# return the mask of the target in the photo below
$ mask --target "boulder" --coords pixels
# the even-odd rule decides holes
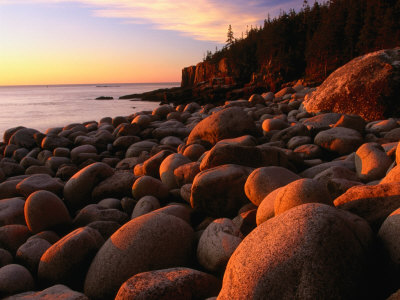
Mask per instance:
[[[14,263],[13,262],[13,257],[10,252],[4,249],[0,248],[0,268],[6,265]]]
[[[58,195],[62,194],[64,186],[61,180],[54,178],[47,174],[36,174],[30,176],[19,183],[16,187],[18,192],[26,197],[27,197],[34,192],[41,190],[46,190]]]
[[[214,217],[224,217],[235,216],[240,207],[248,201],[244,192],[244,186],[248,176],[251,173],[252,169],[237,165],[230,164],[208,169],[197,174],[192,185],[190,201],[193,208],[201,210]]]
[[[262,200],[257,209],[256,218],[256,222],[257,226],[271,218],[275,217],[275,201],[278,194],[283,188],[284,187],[280,187],[271,192]]]
[[[203,145],[197,144],[191,144],[186,147],[183,153],[183,155],[187,157],[193,161],[197,161],[206,150]]]
[[[0,297],[4,297],[10,295],[12,295],[34,289],[35,285],[34,280],[30,272],[24,267],[20,265],[16,264],[10,264],[0,268]]]
[[[164,300],[205,299],[213,295],[217,295],[221,284],[217,278],[209,274],[192,269],[180,267],[140,273],[130,278],[121,286],[115,300],[130,299]]]
[[[191,162],[191,160],[183,155],[178,153],[175,153],[170,155],[162,161],[161,166],[160,164],[159,172],[161,180],[169,190],[178,187],[174,174],[174,170],[180,166]]]
[[[17,249],[29,238],[31,234],[27,226],[15,224],[7,225],[0,227],[0,248],[4,248],[14,255]]]
[[[31,149],[37,146],[36,139],[35,141],[34,134],[39,133],[37,130],[29,128],[22,128],[18,130],[10,137],[9,144],[12,144],[29,149]]]
[[[136,218],[127,223],[115,232],[106,242],[97,254],[92,263],[86,277],[84,290],[86,295],[92,299],[110,299],[114,297],[122,284],[132,276],[142,272],[185,265],[189,262],[192,251],[193,229],[184,221],[179,218],[161,213],[150,213]]]
[[[98,162],[90,165],[84,168],[78,172],[71,178],[67,182],[64,187],[64,199],[71,207],[76,209],[84,206],[93,201],[91,195],[93,190],[98,183],[107,178],[112,176],[114,173],[113,169],[108,165],[104,163]]]
[[[372,244],[373,236],[371,230],[367,223],[359,217],[323,204],[312,203],[298,206],[261,224],[246,237],[234,252],[229,261],[224,275],[222,288],[218,298],[222,300],[227,299],[355,299],[368,298],[367,275],[366,275],[368,256]]]
[[[25,292],[20,294],[16,294],[12,296],[4,299],[7,300],[43,300],[47,299],[64,300],[90,300],[84,294],[76,291],[71,290],[70,288],[64,285],[59,284],[52,286],[41,291],[33,292],[35,291]]]
[[[334,205],[339,208],[343,209],[358,215],[368,221],[373,229],[378,229],[384,220],[395,210],[400,207],[400,182],[392,182],[394,183],[389,183],[370,186],[367,185],[355,186],[346,191],[344,194],[334,200]]]
[[[126,152],[125,157],[126,158],[136,157],[140,155],[143,151],[145,151],[149,152],[153,147],[158,145],[158,144],[152,141],[148,141],[146,140],[144,141],[140,141],[129,146],[129,147]]]
[[[359,115],[366,120],[378,120],[393,116],[400,116],[400,111],[397,104],[398,98],[398,91],[400,87],[400,67],[398,63],[400,59],[400,48],[395,48],[371,53],[356,58],[335,71],[325,80],[321,86],[304,101],[304,106],[307,111],[314,112],[328,111],[342,113]]]
[[[388,255],[390,260],[390,264],[394,267],[395,270],[400,271],[400,239],[399,235],[400,225],[400,209],[397,209],[391,213],[385,220],[380,228],[378,233],[378,237],[382,243],[383,247]]]
[[[394,182],[400,182],[400,165],[397,165],[393,168],[392,168],[380,182],[380,184],[382,184]]]
[[[218,166],[228,164],[234,164],[251,167],[276,166],[289,167],[289,160],[286,154],[280,149],[276,147],[271,147],[267,146],[259,147],[242,146],[233,144],[218,144],[209,151],[207,153],[202,160],[200,166],[200,170],[204,171],[204,170]]]
[[[67,138],[61,136],[55,135],[48,135],[42,140],[41,147],[43,149],[44,149],[52,151],[59,147],[64,147],[68,148],[72,146],[73,143]]]
[[[140,199],[139,200],[135,206],[131,216],[131,220],[142,215],[146,214],[159,208],[160,208],[160,204],[157,198],[156,198],[152,196],[145,196]]]
[[[196,162],[192,162],[180,166],[175,169],[174,172],[175,179],[179,187],[186,184],[191,183],[192,183],[195,177],[200,171],[200,163]]]
[[[197,252],[197,259],[201,266],[210,271],[215,272],[223,272],[229,259],[236,248],[241,243],[242,239],[240,231],[230,219],[224,218],[217,219],[210,223],[203,232],[198,243]]]
[[[116,222],[120,224],[124,224],[129,218],[127,214],[117,209],[103,207],[97,204],[90,204],[81,209],[75,218],[73,222],[75,227],[82,227],[87,225],[93,222],[100,221],[111,221]]]
[[[151,176],[155,178],[159,178],[159,170],[160,166],[164,159],[173,153],[171,150],[162,150],[145,161],[143,163],[143,174],[149,176]]]
[[[131,192],[132,186],[136,178],[132,172],[127,170],[118,170],[111,176],[102,181],[93,189],[92,194],[92,200],[97,201],[111,197],[119,198],[120,199],[126,196],[130,196]]]
[[[361,134],[357,131],[353,129],[342,127],[336,127],[330,129],[319,132],[315,137],[314,142],[316,144],[327,150],[343,155],[348,154],[354,151],[362,144],[363,140]]]
[[[329,205],[332,205],[332,200],[330,195],[326,187],[326,185],[315,180],[307,178],[303,178],[292,182],[282,187],[276,196],[274,203],[274,211],[276,216],[296,206],[307,203],[321,203]]]
[[[188,138],[187,144],[191,144],[198,140],[207,142],[212,145],[223,139],[238,137],[246,134],[257,135],[257,131],[254,122],[250,116],[240,108],[236,107],[233,107],[224,109],[206,118],[197,124],[191,132]]]
[[[44,283],[61,283],[66,284],[71,287],[82,288],[83,281],[91,261],[104,242],[103,238],[98,231],[89,227],[84,227],[77,229],[65,236],[49,248],[46,251],[42,256],[39,263],[38,272],[38,278]]]
[[[31,232],[36,233],[40,232],[44,230],[65,225],[69,225],[71,222],[71,218],[67,209],[65,205],[61,199],[55,194],[45,190],[41,190],[33,193],[27,198],[24,208],[24,212],[26,223],[28,227]]]
[[[383,178],[393,161],[386,153],[382,146],[377,143],[366,143],[360,146],[356,152],[355,159],[355,165],[357,173],[360,179],[366,182],[377,180]]]
[[[168,189],[164,183],[157,179],[150,176],[142,176],[136,180],[132,187],[132,192],[133,198],[138,200],[143,197],[148,195],[153,196],[160,200],[163,200],[168,197]]]
[[[35,238],[33,239],[29,239],[22,245],[18,249],[15,257],[17,262],[26,267],[32,274],[36,274],[40,259],[46,250],[51,247],[51,243],[44,239],[40,238]]]
[[[13,224],[20,224],[25,225],[24,208],[25,203],[24,199],[19,197],[14,197],[16,198],[12,198],[4,199],[0,200],[0,226],[8,225]]]
[[[269,167],[265,167],[259,168],[255,170],[251,173],[247,179],[244,187],[246,195],[251,202],[258,207],[265,197],[276,189],[285,185],[293,181],[300,179],[301,177],[285,168],[276,166],[271,166]]]

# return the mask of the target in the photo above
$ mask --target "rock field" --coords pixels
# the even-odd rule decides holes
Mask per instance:
[[[0,152],[0,298],[13,299],[317,299],[388,299],[400,299],[400,267],[400,133],[400,119],[393,118],[369,121],[359,116],[332,112],[308,113],[302,103],[316,89],[303,86],[299,83],[276,93],[255,94],[247,100],[227,101],[223,106],[201,105],[194,102],[176,107],[162,105],[152,111],[53,128],[43,133],[31,128],[16,127],[6,130]]]

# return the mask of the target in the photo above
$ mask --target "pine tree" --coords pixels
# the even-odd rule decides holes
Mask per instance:
[[[226,44],[227,47],[230,47],[234,42],[235,41],[233,32],[232,27],[233,26],[229,25],[228,30]]]

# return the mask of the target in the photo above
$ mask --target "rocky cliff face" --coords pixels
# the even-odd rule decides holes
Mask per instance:
[[[229,59],[223,58],[216,64],[207,61],[199,63],[195,66],[186,67],[182,71],[182,78],[181,87],[191,87],[196,86],[200,84],[206,84],[213,85],[217,82],[223,84],[234,84],[235,80],[232,63],[227,60]]]

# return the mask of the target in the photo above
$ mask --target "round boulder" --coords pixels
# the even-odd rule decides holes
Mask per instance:
[[[257,135],[257,131],[253,120],[243,109],[236,107],[230,107],[222,110],[206,118],[198,123],[191,132],[188,138],[187,144],[192,144],[199,140],[214,144],[220,140],[228,138],[232,138],[242,136],[246,134]]]
[[[36,174],[30,176],[19,183],[16,187],[18,192],[27,197],[35,191],[44,190],[52,192],[52,193],[60,195],[62,193],[64,185],[59,179],[54,178],[47,174]]]
[[[240,207],[248,201],[244,192],[244,186],[248,176],[253,169],[237,165],[230,164],[208,169],[197,174],[192,185],[190,202],[193,208],[202,210],[211,216],[218,217],[227,217],[236,215]]]
[[[103,238],[98,231],[89,227],[83,227],[75,230],[64,237],[47,249],[40,259],[38,270],[38,276],[41,281],[45,283],[63,283],[73,287],[82,288],[83,281],[91,261],[98,250],[104,242]]]
[[[207,226],[200,238],[197,249],[197,259],[201,266],[210,271],[215,272],[223,272],[230,257],[242,240],[240,231],[230,219],[224,218],[215,220]]]
[[[355,165],[357,173],[360,179],[367,182],[377,180],[383,178],[393,161],[386,153],[380,144],[376,143],[366,143],[360,146],[356,152],[355,159]]]
[[[160,200],[162,200],[168,197],[168,190],[165,184],[159,180],[154,178],[150,176],[142,176],[136,180],[132,187],[132,194],[134,199],[139,199],[145,196],[153,196]]]
[[[30,272],[24,267],[20,265],[16,264],[10,264],[0,268],[0,297],[4,297],[10,295],[12,295],[34,289],[35,285],[34,280]]]
[[[115,232],[106,242],[97,254],[92,263],[86,277],[84,290],[86,295],[92,299],[111,299],[115,296],[120,286],[130,277],[139,273],[154,270],[185,265],[189,262],[192,251],[193,229],[184,221],[179,218],[169,215],[161,213],[150,213],[136,218],[127,223]]]
[[[353,129],[342,127],[335,127],[330,129],[319,132],[314,139],[314,143],[327,150],[343,155],[348,154],[354,151],[362,144],[363,140],[361,134],[357,131]]]
[[[373,238],[372,231],[365,221],[356,216],[327,205],[313,203],[299,206],[288,211],[261,224],[246,237],[231,256],[224,274],[223,287],[217,299],[345,299],[359,299],[368,296],[366,273],[368,257]]]
[[[300,179],[301,177],[287,169],[282,167],[274,166],[266,167],[259,168],[255,170],[251,173],[247,179],[244,187],[246,195],[251,202],[257,206],[259,206],[261,202],[267,195],[276,189],[285,185],[293,181]]]
[[[0,226],[14,224],[20,224],[25,225],[24,208],[25,202],[23,198],[17,197],[16,198],[12,198],[4,199],[0,200]]]
[[[24,212],[26,223],[28,227],[31,232],[36,233],[54,227],[71,224],[71,218],[67,209],[65,205],[61,199],[56,195],[48,191],[43,190],[32,193],[28,198],[25,203]]]
[[[91,194],[94,188],[98,183],[114,174],[113,169],[108,165],[104,163],[98,162],[90,165],[84,168],[71,177],[65,185],[64,188],[64,198],[65,202],[69,204],[73,208],[77,209],[82,207],[88,204],[92,201]]]
[[[192,269],[180,267],[140,273],[130,278],[121,286],[115,300],[130,299],[163,300],[205,299],[209,297],[217,295],[221,284],[217,278],[209,274]]]

